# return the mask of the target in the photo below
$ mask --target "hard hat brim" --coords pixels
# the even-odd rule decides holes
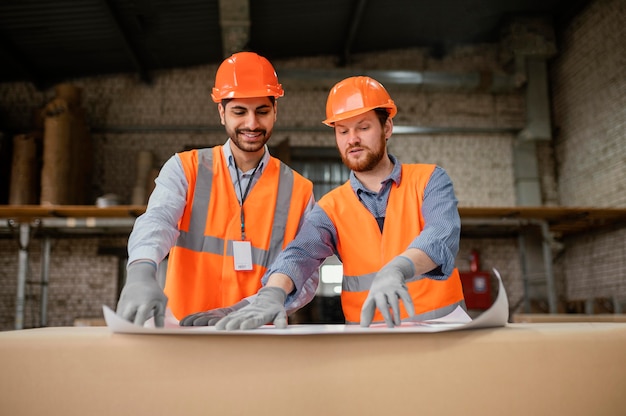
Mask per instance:
[[[334,124],[338,121],[345,120],[378,108],[383,108],[387,109],[389,114],[389,118],[393,118],[397,113],[397,109],[395,105],[391,105],[385,106],[377,105],[379,106],[366,107],[352,110],[341,113],[334,116],[326,119],[322,123],[330,127],[334,127]]]
[[[284,92],[282,88],[278,89],[274,88],[269,88],[261,90],[245,91],[247,92],[236,91],[232,90],[222,93],[217,89],[213,88],[211,95],[212,99],[215,103],[219,103],[224,99],[247,98],[266,97],[270,97],[279,98],[284,96]]]

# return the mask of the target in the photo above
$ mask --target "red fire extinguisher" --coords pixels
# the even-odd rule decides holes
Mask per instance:
[[[478,251],[474,250],[472,250],[470,254],[470,270],[473,272],[477,272],[480,268],[480,262],[479,255]]]
[[[464,294],[466,305],[468,309],[485,310],[489,308],[492,302],[491,301],[490,275],[488,272],[480,270],[480,258],[477,250],[472,250],[469,257],[470,263],[470,272],[460,272],[460,276]]]

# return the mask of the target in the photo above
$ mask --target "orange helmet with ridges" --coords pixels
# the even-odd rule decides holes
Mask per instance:
[[[217,71],[215,79],[215,84],[211,96],[214,102],[218,103],[224,99],[272,96],[276,98],[284,96],[284,92],[273,67],[267,59],[253,52],[240,52],[234,54],[230,57],[222,62]]]
[[[397,107],[384,87],[377,81],[372,78],[364,76],[358,76],[345,79],[336,84],[331,90],[328,97],[326,107],[326,119],[322,122],[329,126],[333,127],[335,122],[355,116],[377,108],[386,108],[389,114],[389,118],[393,118],[397,112]]]

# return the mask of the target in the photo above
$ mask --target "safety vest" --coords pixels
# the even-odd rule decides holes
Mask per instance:
[[[169,255],[165,292],[168,297],[168,305],[178,320],[192,313],[231,305],[248,296],[255,294],[261,286],[261,277],[280,251],[295,237],[302,217],[312,196],[312,183],[272,156],[262,174],[247,196],[243,205],[246,228],[246,240],[251,241],[253,270],[247,271],[234,270],[233,241],[241,239],[241,207],[230,176],[228,165],[223,155],[222,145],[211,148],[194,150],[178,153],[189,185],[186,205],[178,226],[180,234]]]
[[[424,190],[436,165],[416,164],[403,165],[400,185],[392,184],[382,234],[375,218],[359,200],[351,186],[349,181],[322,197],[318,203],[334,224],[337,231],[337,250],[343,264],[343,275],[341,301],[346,323],[356,323],[360,322],[360,313],[376,273],[394,257],[404,252],[424,227],[425,222],[421,212]],[[407,280],[406,284],[413,301],[416,315],[412,320],[432,319],[443,316],[451,312],[459,305],[465,305],[458,269],[454,270],[447,280],[437,280],[419,275]],[[384,321],[382,314],[377,309],[373,322]],[[409,317],[401,301],[401,319]]]

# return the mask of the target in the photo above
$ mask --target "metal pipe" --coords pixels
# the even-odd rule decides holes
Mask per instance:
[[[544,264],[547,283],[547,286],[549,309],[550,314],[557,314],[557,303],[554,279],[552,263],[553,263],[550,241],[551,241],[551,237],[547,221],[538,221],[541,229]]]
[[[132,228],[136,218],[99,218],[95,217],[79,218],[71,218],[42,218],[40,226],[42,228],[67,228],[78,229],[85,228],[89,229],[96,228]]]
[[[553,263],[551,247],[552,236],[550,233],[547,221],[543,220],[535,220],[531,219],[527,222],[539,226],[541,232],[542,242],[542,247],[544,266],[544,272],[546,279],[546,288],[548,300],[549,313],[553,314],[557,313],[557,303],[553,269]]]
[[[223,132],[223,126],[199,125],[190,125],[186,126],[172,125],[154,125],[150,126],[132,125],[126,125],[124,126],[95,126],[91,128],[91,132],[97,134],[128,134],[151,133],[170,133],[175,132],[198,133]],[[403,135],[410,134],[414,135],[427,134],[517,134],[520,129],[507,127],[484,127],[480,128],[470,127],[447,127],[408,125],[394,125],[393,132],[394,135]],[[275,128],[274,133],[287,132],[333,133],[328,127],[322,125],[316,126],[283,126]]]
[[[490,225],[499,226],[497,225],[506,226],[520,226],[525,224],[526,220],[522,219],[506,218],[497,219],[489,218],[461,218],[461,223],[463,224],[476,226],[485,225]]]
[[[529,275],[526,264],[526,247],[524,234],[520,233],[518,236],[518,241],[519,251],[520,263],[522,278],[524,293],[523,308],[525,313],[530,313],[530,295],[529,297],[530,286]]]
[[[47,236],[42,239],[41,250],[42,250],[41,259],[41,280],[40,285],[41,289],[40,298],[40,326],[44,327],[47,326],[47,308],[48,304],[47,300],[48,294],[49,270],[51,245],[51,238]]]
[[[286,81],[292,80],[331,86],[342,79],[352,76],[356,73],[374,78],[385,85],[411,85],[437,89],[460,89],[482,91],[497,93],[518,91],[520,86],[514,75],[510,75],[476,71],[468,72],[424,71],[398,70],[373,70],[336,68],[334,69],[277,69],[280,79]]]
[[[43,218],[35,220],[31,223],[26,223],[34,228],[47,229],[55,229],[62,228],[79,229],[84,228],[88,229],[99,228],[132,228],[136,218],[114,218],[98,217],[76,218],[71,217],[65,218],[58,218]],[[0,221],[0,229],[7,229],[11,230],[15,228],[11,219],[6,221]]]
[[[16,301],[15,326],[15,330],[23,329],[24,317],[25,287],[27,275],[28,263],[28,251],[30,232],[30,225],[27,223],[21,223],[19,226],[19,241],[17,286]]]
[[[552,238],[547,221],[543,220],[529,219],[510,219],[508,218],[495,220],[491,219],[470,218],[468,219],[461,219],[461,225],[472,225],[476,226],[485,225],[495,226],[499,225],[504,226],[538,226],[541,232],[542,248],[542,255],[544,266],[544,271],[549,311],[552,314],[557,313],[557,300],[553,269],[553,261],[551,247]],[[526,264],[527,264],[526,240],[522,232],[518,236],[519,252],[522,277],[524,292],[524,304],[523,308],[526,313],[530,313],[530,301],[529,297],[530,283],[530,279]]]

